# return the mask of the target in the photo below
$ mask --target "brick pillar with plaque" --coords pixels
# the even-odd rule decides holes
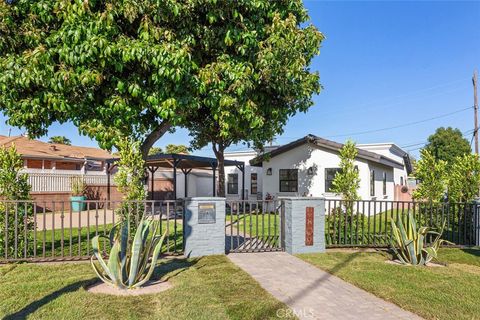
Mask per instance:
[[[225,254],[225,198],[208,197],[185,198],[184,225],[183,235],[184,247],[184,255],[187,257],[197,257],[211,255]]]
[[[283,211],[282,215],[284,220],[284,233],[283,238],[285,250],[291,254],[325,252],[325,199],[315,197],[287,197],[279,199],[284,201]]]

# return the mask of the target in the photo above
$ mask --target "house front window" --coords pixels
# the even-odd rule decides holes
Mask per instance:
[[[387,195],[387,176],[386,172],[383,172],[383,195]]]
[[[325,171],[325,192],[332,192],[333,185],[333,181],[337,172],[340,172],[341,169],[339,168],[326,168]]]
[[[227,185],[227,193],[230,194],[238,194],[238,174],[228,174]]]
[[[370,196],[375,196],[375,172],[374,170],[370,170]]]
[[[280,169],[279,172],[279,182],[280,192],[298,192],[298,169]]]
[[[257,177],[257,173],[251,173],[251,187],[250,185],[251,194],[257,194],[258,190],[257,185],[258,187]]]

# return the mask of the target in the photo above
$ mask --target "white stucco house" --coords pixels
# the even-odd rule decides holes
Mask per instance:
[[[261,167],[253,166],[249,162],[260,154],[254,150],[246,150],[248,151],[228,152],[225,153],[225,159],[231,160],[240,161],[245,163],[245,200],[263,200],[262,191],[263,171]],[[238,168],[232,167],[225,167],[225,175],[226,185],[225,190],[227,199],[237,199],[241,198],[242,178],[242,173]]]
[[[245,161],[245,184],[246,194],[245,199],[251,200],[264,199],[268,196],[275,198],[283,196],[319,196],[334,199],[339,197],[331,191],[332,180],[339,169],[339,151],[344,145],[312,135],[308,135],[302,138],[287,144],[274,148],[269,147],[264,153],[260,154],[253,150],[225,153],[225,159]],[[411,164],[407,153],[393,143],[381,143],[377,144],[365,144],[357,145],[358,155],[355,162],[360,174],[360,182],[359,194],[362,200],[397,200],[398,196],[396,189],[406,184],[408,174],[411,172]],[[242,177],[240,170],[233,168],[226,168],[226,188],[227,198],[237,198],[241,195]]]

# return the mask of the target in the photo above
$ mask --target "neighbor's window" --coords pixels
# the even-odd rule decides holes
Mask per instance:
[[[326,168],[325,171],[325,192],[331,192],[333,187],[333,181],[337,172],[340,172],[341,169],[339,168]]]
[[[383,172],[383,195],[386,195],[387,193],[387,176],[386,172]]]
[[[251,194],[257,194],[258,191],[257,186],[257,173],[251,173]]]
[[[51,169],[52,167],[52,161],[46,160],[44,160],[44,169]]]
[[[28,159],[27,162],[27,167],[29,168],[38,169],[42,169],[42,160]]]
[[[56,169],[61,170],[81,170],[82,165],[80,163],[70,162],[61,161],[57,161],[56,164]]]
[[[375,196],[375,172],[374,170],[370,170],[370,196]]]
[[[238,194],[238,174],[228,174],[227,187],[227,193],[230,194]]]
[[[298,192],[298,169],[280,169],[279,172],[279,178],[280,192]]]

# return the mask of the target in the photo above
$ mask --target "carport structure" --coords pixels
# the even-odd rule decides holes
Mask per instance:
[[[182,154],[165,154],[161,153],[154,155],[148,156],[145,162],[146,171],[147,171],[151,174],[150,185],[151,194],[153,200],[154,182],[154,173],[160,168],[169,169],[173,169],[173,187],[174,199],[177,199],[177,170],[180,170],[184,174],[185,184],[185,197],[188,197],[188,175],[193,169],[200,170],[212,170],[212,185],[213,195],[216,195],[216,173],[218,166],[218,160],[214,158]],[[243,162],[232,160],[224,160],[224,166],[235,166],[242,172],[242,186],[241,199],[245,200],[245,163]],[[111,174],[113,169],[117,166],[118,157],[117,158],[107,160],[107,200],[110,201]],[[148,180],[148,175],[146,175]]]

